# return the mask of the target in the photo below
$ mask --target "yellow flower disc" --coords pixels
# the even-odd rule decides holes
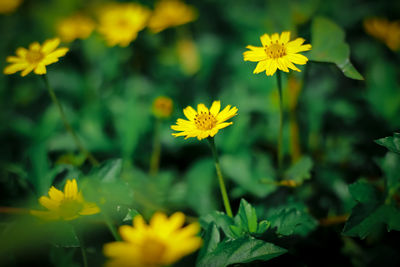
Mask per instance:
[[[298,38],[293,41],[290,41],[290,32],[282,32],[281,35],[275,33],[270,36],[267,34],[262,35],[260,38],[263,47],[256,47],[249,44],[246,48],[251,49],[243,53],[244,59],[246,61],[258,62],[258,63],[253,73],[259,73],[265,71],[266,75],[271,76],[275,73],[277,69],[287,72],[291,69],[296,71],[300,71],[294,64],[304,65],[309,59],[303,55],[297,53],[301,52],[311,50],[311,44],[302,45],[306,41],[302,38]]]
[[[158,97],[154,100],[152,110],[154,115],[159,118],[167,118],[171,116],[173,109],[173,102],[171,98],[163,96],[159,96],[161,97]]]
[[[213,137],[217,134],[219,130],[224,128],[232,124],[234,122],[225,122],[229,119],[236,115],[238,110],[236,107],[226,106],[221,112],[220,110],[221,106],[220,101],[214,101],[210,109],[209,109],[203,104],[198,104],[196,112],[190,105],[183,110],[185,115],[188,120],[180,119],[177,120],[176,125],[171,125],[172,130],[181,131],[178,133],[171,134],[176,137],[181,136],[185,136],[185,139],[192,137],[197,137],[198,141],[208,137]]]
[[[25,76],[33,70],[35,74],[41,75],[46,74],[46,66],[58,61],[60,57],[64,56],[68,52],[69,48],[57,48],[60,42],[60,38],[55,38],[53,39],[47,40],[41,45],[37,42],[32,43],[29,47],[29,49],[27,49],[20,47],[16,50],[16,56],[10,56],[5,60],[11,64],[4,68],[4,74],[13,74],[21,70],[21,76]]]

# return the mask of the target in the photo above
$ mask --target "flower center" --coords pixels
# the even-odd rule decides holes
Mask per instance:
[[[38,50],[29,50],[26,56],[26,60],[30,63],[32,64],[36,64],[40,62],[44,57],[43,53]]]
[[[213,115],[209,112],[208,113],[204,112],[200,112],[202,113],[198,113],[194,119],[196,127],[200,130],[210,130],[216,126],[217,121]]]
[[[278,41],[277,42],[265,47],[264,49],[266,53],[269,58],[274,59],[280,58],[286,55],[286,50],[283,44],[279,44]]]
[[[166,245],[164,243],[157,239],[149,237],[147,237],[143,242],[141,249],[142,258],[145,263],[149,265],[158,265],[162,262],[162,258],[164,253],[166,249]]]
[[[60,204],[59,208],[61,217],[66,218],[68,218],[76,216],[82,210],[83,206],[83,204],[82,203],[72,199],[64,199]]]

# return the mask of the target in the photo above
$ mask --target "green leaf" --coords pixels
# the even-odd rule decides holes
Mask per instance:
[[[79,247],[80,243],[75,231],[74,227],[70,224],[65,222],[60,221],[60,222],[49,223],[47,226],[48,236],[50,242],[54,245],[58,247]]]
[[[125,222],[129,222],[127,221],[131,222],[135,216],[140,215],[140,214],[137,210],[133,209],[128,209],[128,211],[124,219],[122,220]]]
[[[389,152],[380,163],[381,168],[383,171],[385,175],[386,183],[386,199],[391,199],[396,193],[400,187],[400,157],[398,154]]]
[[[292,235],[296,235],[305,236],[316,228],[319,223],[307,212],[305,208],[298,205],[288,205],[280,208],[274,209],[269,213],[268,219],[271,224],[271,228],[276,228],[276,233],[285,236]]]
[[[349,190],[353,198],[357,201],[361,203],[367,203],[371,205],[375,203],[376,204],[379,200],[379,196],[377,191],[374,186],[373,186],[366,181],[364,180],[359,180],[354,183],[350,185],[349,186]]]
[[[251,206],[245,199],[241,199],[239,210],[237,214],[237,216],[239,216],[241,222],[241,226],[245,228],[249,233],[256,233],[257,231],[258,225],[256,212],[254,207]]]
[[[316,17],[312,23],[312,49],[307,56],[310,60],[320,62],[334,63],[343,72],[346,77],[358,80],[362,80],[364,79],[361,74],[357,71],[349,60],[350,54],[350,50],[349,46],[345,41],[345,33],[339,26],[329,19],[322,17]]]
[[[313,162],[311,158],[307,156],[303,156],[305,157],[300,158],[297,162],[288,169],[285,175],[286,179],[292,180],[296,182],[296,184],[300,184],[304,182],[303,181],[311,178],[311,171],[313,166]]]
[[[203,240],[203,245],[199,253],[197,260],[197,262],[201,260],[204,256],[211,252],[215,250],[218,245],[220,241],[220,234],[218,229],[215,223],[210,223],[207,228],[204,235]]]
[[[230,227],[230,226],[235,224],[234,223],[233,219],[224,213],[218,211],[214,211],[211,213],[201,217],[199,221],[203,228],[207,228],[209,224],[213,223],[218,227],[222,229],[226,236],[231,237],[229,238],[233,238],[237,237],[231,232]]]
[[[343,232],[344,235],[353,236],[357,236],[363,239],[370,234],[377,231],[377,229],[385,225],[388,231],[395,230],[400,231],[400,210],[396,206],[392,205],[383,205],[373,206],[362,204],[360,203],[353,208],[352,213],[345,225]]]
[[[109,182],[118,180],[122,170],[122,160],[120,159],[110,159],[103,163],[100,167],[93,169],[91,175],[95,176],[99,179],[104,182]]]
[[[387,137],[375,140],[376,143],[387,148],[388,149],[393,152],[400,154],[400,133],[395,133],[394,132],[393,137]]]
[[[227,266],[232,264],[245,263],[251,262],[256,260],[260,260],[267,261],[271,259],[279,256],[287,252],[287,250],[270,243],[250,237],[244,237],[239,239],[229,240],[225,240],[219,244],[212,252],[208,253],[198,261],[197,266],[202,267],[202,266],[207,267],[213,266],[214,267],[222,267]]]

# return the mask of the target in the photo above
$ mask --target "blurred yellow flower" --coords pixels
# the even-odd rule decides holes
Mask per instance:
[[[366,32],[370,35],[374,37],[387,45],[391,50],[396,51],[400,50],[400,21],[395,21],[391,22],[384,18],[371,18],[364,21],[364,27]]]
[[[69,48],[57,48],[60,42],[60,38],[55,38],[47,40],[41,45],[37,42],[30,44],[29,49],[27,49],[20,47],[16,50],[16,56],[10,56],[6,58],[6,61],[11,64],[4,68],[4,74],[13,74],[21,70],[21,76],[25,76],[33,70],[35,74],[41,75],[46,73],[46,66],[58,61],[60,57],[64,56],[68,52]]]
[[[14,12],[18,6],[22,3],[22,0],[0,0],[0,14],[6,14]]]
[[[169,27],[177,26],[188,23],[195,20],[197,17],[197,11],[193,7],[186,4],[178,0],[160,0],[155,4],[155,8],[153,13],[150,19],[148,26],[152,32],[157,33]]]
[[[200,237],[196,236],[200,229],[199,223],[194,223],[182,228],[185,220],[184,214],[180,212],[176,212],[169,218],[161,212],[157,212],[153,216],[148,226],[140,214],[133,219],[133,226],[124,225],[119,228],[119,232],[123,240],[122,242],[113,242],[105,245],[103,251],[105,255],[111,258],[106,264],[106,266],[113,267],[122,266],[153,267],[170,265],[177,261],[184,256],[192,253],[201,247],[202,241]]]
[[[302,45],[306,41],[302,38],[298,38],[293,41],[290,41],[290,32],[282,32],[280,37],[278,33],[275,33],[270,36],[267,34],[262,35],[260,38],[263,47],[256,47],[249,44],[246,48],[251,49],[243,53],[244,61],[258,62],[258,63],[253,73],[259,73],[265,71],[267,76],[271,76],[275,73],[277,69],[281,70],[285,72],[289,72],[289,68],[293,70],[300,71],[294,64],[304,65],[309,59],[303,55],[297,53],[301,52],[311,50],[311,44]]]
[[[60,21],[57,25],[57,33],[61,40],[65,42],[71,42],[77,39],[84,39],[88,38],[91,34],[95,27],[94,21],[90,18],[82,14],[75,14]]]
[[[186,38],[178,40],[177,45],[177,49],[178,57],[182,71],[187,75],[192,75],[196,73],[200,68],[200,58],[198,49],[195,42],[189,38]]]
[[[119,45],[123,47],[128,46],[131,42],[137,38],[137,34],[145,27],[150,15],[150,10],[136,3],[113,3],[105,6],[100,10],[99,25],[98,31],[104,36],[108,45],[111,46]]]
[[[77,183],[75,179],[71,180],[67,180],[67,181],[64,187],[64,192],[61,191],[52,186],[47,194],[51,197],[43,196],[39,198],[39,203],[43,206],[49,210],[47,211],[31,210],[31,214],[48,220],[55,220],[59,219],[68,220],[72,220],[77,218],[82,215],[92,215],[100,212],[99,207],[94,203],[86,202],[83,197],[81,191],[78,192],[78,188]]]
[[[227,120],[238,114],[237,113],[238,109],[229,105],[225,107],[221,112],[220,109],[221,106],[220,101],[214,101],[210,109],[209,109],[202,103],[197,105],[197,111],[190,106],[186,107],[183,111],[185,115],[188,120],[180,119],[177,120],[176,125],[172,125],[171,129],[182,132],[178,133],[172,133],[172,135],[176,137],[181,136],[185,136],[185,139],[192,137],[197,137],[198,141],[208,137],[214,137],[219,130],[228,126],[234,122],[224,122]]]
[[[152,110],[154,115],[159,118],[167,118],[171,116],[173,109],[173,102],[171,98],[163,96],[159,96],[153,101],[153,105]]]

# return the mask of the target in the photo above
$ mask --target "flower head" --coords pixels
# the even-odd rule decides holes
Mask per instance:
[[[400,21],[395,21],[391,22],[384,18],[371,18],[364,21],[364,27],[367,33],[372,36],[384,43],[388,46],[391,50],[396,51],[400,49]]]
[[[1,0],[0,3],[0,14],[6,14],[14,12],[22,2],[22,0]]]
[[[155,5],[155,9],[150,19],[148,26],[152,32],[157,33],[169,27],[173,27],[185,24],[195,20],[197,18],[197,14],[196,10],[192,7],[178,0],[159,0]]]
[[[146,224],[143,218],[139,215],[134,218],[133,222],[133,226],[124,225],[119,228],[119,232],[123,240],[122,242],[114,242],[106,244],[103,250],[105,255],[112,259],[105,266],[125,266],[152,267],[170,265],[184,256],[196,251],[201,246],[202,242],[201,238],[195,235],[199,232],[200,228],[199,223],[194,223],[182,228],[185,220],[184,214],[180,212],[176,212],[169,218],[163,213],[158,212],[153,215],[149,225]]]
[[[49,197],[43,196],[39,198],[39,203],[43,206],[49,210],[46,211],[31,210],[31,214],[45,219],[52,220],[56,220],[60,219],[67,220],[72,220],[77,218],[82,215],[92,215],[100,212],[99,207],[94,203],[86,202],[83,197],[81,192],[78,192],[78,188],[77,183],[75,179],[71,180],[67,180],[67,181],[64,187],[64,192],[57,189],[53,186],[50,189],[48,193]]]
[[[57,26],[57,33],[61,40],[65,42],[71,42],[77,39],[84,39],[88,38],[94,29],[95,25],[94,21],[90,18],[84,15],[80,14],[75,14],[60,21]]]
[[[238,114],[237,113],[238,109],[229,105],[225,107],[221,112],[220,109],[221,105],[219,101],[214,101],[210,109],[209,109],[202,103],[197,105],[197,111],[190,106],[186,107],[183,111],[185,115],[188,120],[180,119],[177,120],[176,125],[171,125],[172,130],[181,131],[178,133],[171,134],[176,137],[181,136],[185,136],[185,139],[192,137],[196,137],[200,140],[209,137],[214,137],[219,130],[228,126],[234,122],[224,122],[227,120]]]
[[[154,115],[159,118],[167,118],[171,116],[173,109],[173,102],[171,98],[163,96],[159,96],[154,100],[152,110]]]
[[[277,69],[287,72],[291,69],[293,70],[300,71],[294,64],[304,65],[309,59],[303,55],[297,53],[301,52],[311,50],[311,44],[302,45],[306,41],[302,38],[298,38],[293,41],[290,41],[290,32],[282,32],[280,37],[278,33],[275,33],[270,36],[267,34],[262,35],[260,38],[263,47],[256,47],[249,44],[246,48],[251,49],[243,53],[244,59],[246,61],[258,62],[258,63],[253,73],[259,73],[265,71],[266,75],[271,76],[275,73]]]
[[[10,63],[4,70],[4,74],[13,74],[21,70],[21,76],[25,76],[33,70],[35,74],[41,75],[46,73],[46,66],[58,61],[60,57],[64,56],[68,52],[69,48],[57,48],[60,42],[60,38],[55,38],[47,40],[41,45],[37,42],[30,44],[29,49],[27,49],[20,47],[16,50],[16,56],[11,56],[7,57],[6,61]]]
[[[150,15],[150,11],[146,8],[136,3],[115,3],[104,6],[100,11],[99,26],[98,30],[104,37],[108,45],[111,46],[119,45],[123,47],[128,46],[131,42],[137,38],[137,33],[144,28]]]

